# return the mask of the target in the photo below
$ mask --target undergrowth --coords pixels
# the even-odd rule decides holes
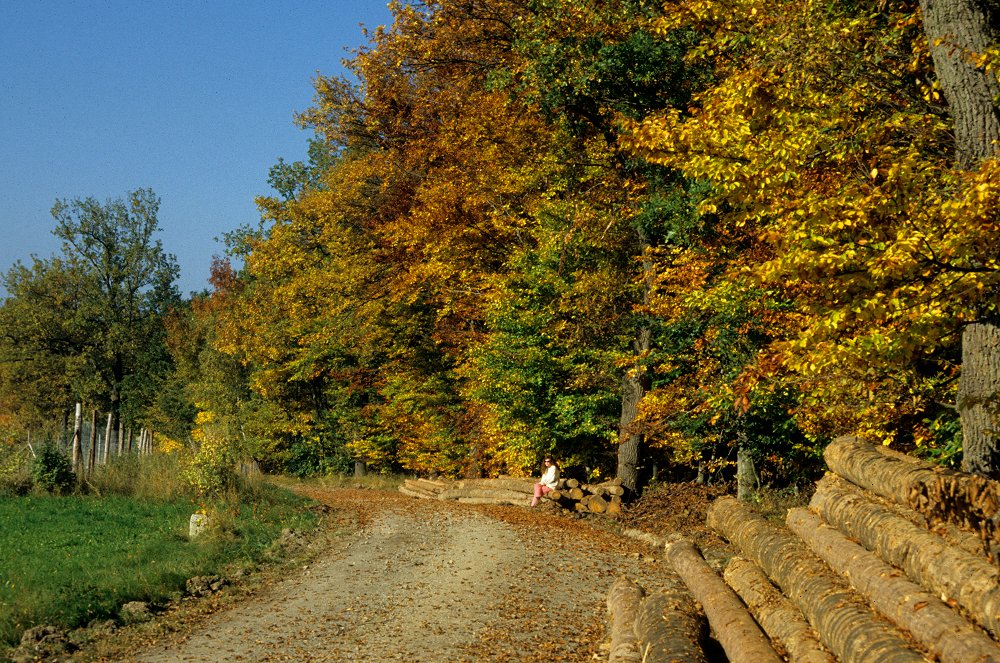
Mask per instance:
[[[24,629],[40,624],[52,624],[67,628],[82,626],[96,619],[117,619],[120,606],[135,599],[160,604],[180,595],[188,578],[198,575],[223,574],[257,564],[269,554],[284,528],[309,529],[316,519],[305,507],[308,501],[262,481],[240,481],[225,494],[201,500],[179,476],[179,459],[165,454],[138,457],[122,457],[96,471],[74,495],[0,493],[0,621],[0,644],[15,645]],[[214,526],[205,534],[189,541],[187,525],[194,511],[207,512]]]

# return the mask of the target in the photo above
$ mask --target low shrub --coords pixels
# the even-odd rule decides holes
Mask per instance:
[[[73,489],[76,478],[69,457],[53,443],[47,442],[39,447],[35,452],[35,456],[32,466],[31,476],[34,487],[38,490],[56,494],[66,494]]]

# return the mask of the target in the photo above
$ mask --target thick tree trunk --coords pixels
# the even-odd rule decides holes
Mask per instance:
[[[763,569],[785,593],[813,626],[826,646],[844,663],[863,663],[878,661],[887,663],[924,661],[923,656],[911,649],[901,633],[890,625],[874,617],[868,604],[854,592],[798,539],[786,529],[773,526],[747,505],[730,496],[715,500],[709,510],[707,522]]]
[[[797,663],[834,663],[835,659],[822,645],[815,631],[792,602],[773,585],[758,565],[741,557],[734,557],[724,570],[724,579],[736,592],[747,606],[753,616],[770,638],[784,648],[790,661]]]
[[[991,17],[990,3],[984,0],[921,0],[920,5],[936,74],[953,117],[956,143],[956,161],[962,169],[973,169],[983,160],[997,154],[997,143],[1000,139],[1000,117],[995,101],[1000,94],[1000,84],[992,74],[975,65],[974,58],[982,54],[996,41],[998,16]]]
[[[956,405],[960,415],[964,445],[962,467],[964,471],[1000,480],[1000,408],[998,404],[998,388],[1000,384],[1000,327],[986,322],[967,325],[962,334],[962,373]]]
[[[616,579],[608,593],[607,604],[609,623],[610,648],[607,663],[641,663],[642,657],[639,650],[639,642],[634,630],[634,626],[640,605],[645,593],[642,588],[625,576],[621,576]]]
[[[718,641],[722,646],[730,663],[781,663],[782,659],[776,653],[766,635],[762,632],[737,595],[707,564],[695,546],[690,541],[679,541],[666,546],[666,556],[691,593],[701,604]]]
[[[1000,109],[996,106],[1000,95],[1000,85],[994,73],[976,65],[976,58],[996,43],[1000,34],[1000,7],[995,0],[919,0],[935,70],[953,117],[956,146],[956,163],[960,169],[976,169],[983,160],[1000,155]],[[967,327],[963,333],[962,370],[959,389],[958,407],[963,431],[963,470],[1000,479],[1000,437],[997,433],[999,407],[996,399],[1000,388],[1000,332],[995,320],[982,320]]]
[[[759,480],[755,468],[752,456],[745,442],[742,441],[737,451],[737,498],[742,501],[751,501],[756,497],[759,487]]]
[[[981,630],[964,619],[929,591],[905,578],[875,555],[849,539],[808,510],[799,508],[788,510],[787,525],[817,554],[833,569],[848,579],[852,587],[867,598],[878,611],[902,628],[908,630],[919,642],[944,663],[967,663],[971,661],[987,661],[1000,662],[1000,648]]]
[[[843,480],[833,476],[828,476],[820,481],[810,504],[825,520],[875,553],[883,560],[903,570],[915,582],[947,600],[953,600],[966,609],[972,618],[996,637],[1000,637],[1000,572],[987,561],[964,551],[885,508],[867,500],[843,485]]]
[[[619,427],[619,444],[617,470],[617,476],[630,497],[638,491],[639,485],[638,469],[640,453],[645,437],[631,428],[638,413],[639,403],[648,389],[649,379],[644,367],[638,362],[626,374],[623,379],[622,406]],[[635,345],[636,356],[642,356],[650,349],[651,331],[648,327],[639,330]]]
[[[643,663],[707,663],[704,647],[707,637],[707,624],[703,614],[699,612],[691,596],[679,585],[662,587],[644,599],[639,608],[634,627],[639,643]]]

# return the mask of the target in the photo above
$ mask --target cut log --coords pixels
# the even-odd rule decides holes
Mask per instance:
[[[666,546],[666,556],[691,593],[701,604],[716,638],[726,652],[728,660],[734,663],[782,663],[781,659],[774,650],[768,638],[760,629],[740,599],[708,565],[696,547],[690,541],[682,540]]]
[[[465,487],[461,489],[453,489],[442,491],[437,495],[437,499],[442,500],[456,500],[462,498],[481,498],[499,500],[497,501],[511,500],[517,504],[523,504],[531,497],[527,494],[517,491],[498,489]]]
[[[621,517],[624,513],[621,501],[620,500],[616,502],[614,501],[609,501],[606,508],[605,515],[615,518]]]
[[[594,513],[605,513],[607,510],[608,504],[606,500],[598,495],[590,495],[585,497],[582,501],[586,506],[588,510]]]
[[[462,482],[462,488],[471,489],[486,489],[514,491],[524,493],[530,496],[533,492],[535,480],[533,479],[509,477],[499,477],[501,478],[481,479],[467,479]]]
[[[902,634],[890,624],[874,615],[866,602],[852,590],[800,541],[786,529],[772,525],[750,507],[731,497],[721,497],[713,502],[708,511],[707,523],[740,549],[744,555],[755,561],[792,601],[818,633],[823,643],[844,663],[924,661],[924,657],[909,647]]]
[[[565,486],[568,488],[576,488],[580,487],[580,482],[576,479],[569,478],[565,480]]]
[[[831,470],[855,484],[893,501],[913,508],[927,518],[930,525],[949,524],[962,527],[978,536],[987,555],[996,562],[999,558],[1000,544],[1000,483],[967,473],[945,469],[852,437],[841,437],[827,447],[824,456]]]
[[[453,486],[454,482],[438,479],[433,479],[415,478],[413,479],[406,479],[406,483],[414,484],[416,486],[430,490],[439,491]]]
[[[798,508],[787,511],[787,522],[791,530],[806,542],[830,567],[848,578],[852,587],[867,598],[881,613],[899,626],[907,630],[925,647],[945,663],[966,663],[973,661],[1000,663],[1000,648],[984,632],[961,617],[934,595],[907,579],[875,555],[849,539],[807,509]]]
[[[600,495],[603,497],[612,496],[620,496],[624,495],[624,488],[619,484],[608,482],[597,484],[585,484],[581,486],[584,491],[590,493]]]
[[[966,609],[972,618],[996,637],[1000,637],[1000,572],[989,562],[947,543],[939,537],[882,507],[864,499],[856,492],[844,487],[844,481],[834,476],[828,476],[820,481],[810,504],[826,521],[857,540],[887,562],[903,570],[915,582],[948,600],[953,600]]]
[[[437,499],[437,495],[428,491],[418,490],[408,487],[405,485],[401,485],[398,489],[400,493],[412,497],[423,499]]]
[[[938,475],[930,465],[901,459],[902,454],[887,453],[868,442],[855,437],[845,436],[837,439],[825,448],[824,458],[831,471],[857,485],[902,505],[909,505],[909,495],[914,485],[927,481],[933,481]]]
[[[703,647],[707,637],[707,623],[692,597],[679,583],[675,585],[667,585],[646,597],[640,605],[634,628],[639,642],[642,663],[708,663]]]
[[[504,505],[527,506],[530,504],[530,496],[524,495],[520,495],[517,497],[460,497],[453,500],[459,503],[468,504],[493,505]]]
[[[724,579],[736,592],[747,606],[753,616],[770,638],[784,648],[790,661],[794,663],[835,663],[834,657],[821,643],[817,634],[794,604],[773,585],[758,565],[742,557],[734,557],[724,570]]]
[[[609,663],[641,663],[642,659],[639,649],[639,641],[635,633],[634,626],[640,605],[645,593],[641,587],[625,576],[621,576],[616,579],[608,593],[607,606],[609,617],[609,625],[610,647],[608,659]]]

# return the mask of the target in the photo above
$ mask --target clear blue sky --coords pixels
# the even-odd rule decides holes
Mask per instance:
[[[259,220],[253,197],[272,193],[266,181],[268,168],[282,156],[288,161],[304,159],[309,134],[293,125],[293,114],[310,106],[314,76],[343,74],[341,60],[364,41],[360,24],[371,29],[391,22],[386,0],[160,0],[0,0],[0,270],[5,271],[18,260],[29,263],[31,254],[46,258],[60,251],[50,211],[55,199],[93,196],[102,201],[141,187],[152,187],[160,197],[160,239],[181,265],[180,290],[184,294],[206,288],[211,256],[223,254],[222,233]]]

